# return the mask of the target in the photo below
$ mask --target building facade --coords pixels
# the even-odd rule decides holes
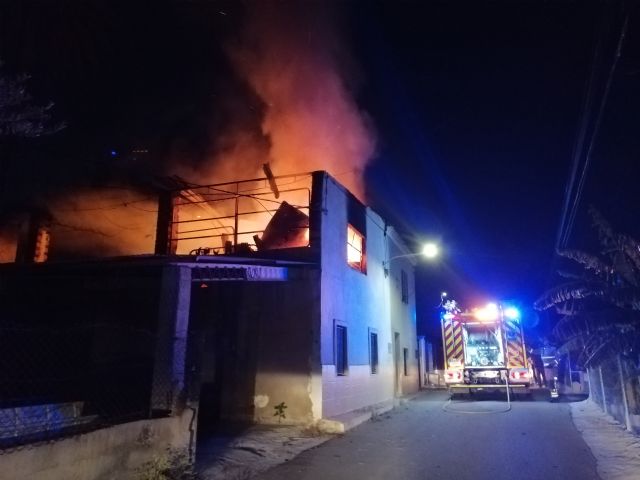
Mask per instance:
[[[314,412],[314,417],[331,417],[355,410],[392,401],[394,397],[417,391],[418,385],[416,348],[415,297],[413,268],[410,253],[393,228],[371,209],[363,205],[330,176],[324,175],[320,243],[321,287],[321,363],[322,367],[321,396],[322,411]]]
[[[193,240],[187,245],[192,254],[173,252],[78,261],[2,265],[0,269],[1,331],[11,345],[2,350],[7,373],[0,385],[0,441],[7,447],[68,435],[82,434],[90,446],[92,435],[102,443],[89,449],[97,455],[113,455],[97,431],[139,421],[142,436],[154,422],[175,418],[172,430],[175,445],[194,451],[197,432],[205,433],[223,421],[268,423],[311,424],[352,412],[392,405],[395,398],[419,390],[413,257],[395,230],[324,171],[309,174],[307,209],[279,205],[260,235],[254,235],[255,245],[247,245],[236,207],[232,240],[217,234],[221,247],[193,248]],[[164,233],[156,248],[181,248],[172,220],[182,218],[168,208],[169,219],[158,219]],[[39,408],[57,412],[55,425],[42,416],[26,424],[24,419]],[[164,445],[150,445],[146,456],[157,453]],[[67,466],[70,450],[60,444]],[[41,470],[54,479],[56,474],[40,465]],[[146,455],[137,451],[135,461],[141,462]],[[55,465],[55,453],[44,455]],[[190,192],[188,199],[205,197]],[[255,230],[255,218],[246,230]],[[121,451],[135,450],[120,444]],[[25,432],[15,428],[21,421]]]

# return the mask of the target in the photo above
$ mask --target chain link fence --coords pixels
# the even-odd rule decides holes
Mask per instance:
[[[0,329],[0,363],[3,367],[0,373],[0,449],[38,442],[123,422],[151,417],[150,400],[154,361],[150,353],[155,342],[155,336],[149,331],[136,331],[123,325],[92,324],[71,326],[63,329],[53,329],[45,326],[23,327],[5,327]],[[139,353],[133,354],[128,345],[139,345]]]
[[[620,356],[606,360],[596,367],[591,367],[588,371],[590,387],[590,395],[592,400],[597,403],[604,412],[612,416],[623,425],[631,425],[631,416],[640,415],[640,384],[636,369],[631,361]],[[634,430],[638,428],[631,426]]]
[[[83,276],[16,276],[0,287],[0,366],[0,454],[19,448],[125,422],[171,414],[171,410],[155,408],[153,396],[161,396],[170,402],[174,395],[173,377],[153,375],[160,368],[172,362],[159,356],[172,353],[171,348],[158,348],[158,272],[152,272],[138,282],[124,285],[119,273],[101,273],[101,277],[90,285]],[[173,342],[171,335],[163,335],[165,344]]]

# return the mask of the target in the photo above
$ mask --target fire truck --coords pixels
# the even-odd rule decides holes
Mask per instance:
[[[452,394],[472,394],[480,390],[501,390],[510,389],[510,393],[521,394],[528,394],[532,378],[527,356],[519,311],[513,307],[492,303],[480,308],[462,311],[452,299],[443,304],[441,320],[445,369],[445,382]]]

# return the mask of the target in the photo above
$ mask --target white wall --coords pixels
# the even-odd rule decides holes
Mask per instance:
[[[391,325],[392,331],[399,333],[399,360],[399,378],[398,393],[402,395],[416,392],[419,388],[419,381],[418,360],[416,354],[417,349],[416,316],[416,298],[414,268],[414,257],[407,257],[397,258],[389,262],[389,281]],[[411,254],[394,229],[390,227],[387,232],[389,258]],[[401,276],[402,271],[406,271],[408,282],[408,300],[405,304],[402,300]],[[407,375],[404,375],[403,360],[403,348],[408,349],[407,368]]]
[[[322,208],[321,231],[321,352],[322,374],[322,417],[329,417],[391,400],[394,396],[393,329],[401,334],[400,344],[409,346],[412,363],[411,369],[417,387],[416,347],[415,322],[400,316],[407,315],[408,309],[394,306],[394,314],[397,318],[392,329],[390,310],[390,296],[399,295],[394,289],[392,279],[384,276],[383,260],[389,256],[388,247],[389,240],[385,233],[385,223],[371,208],[366,211],[366,245],[367,267],[365,275],[347,265],[346,246],[348,192],[327,174]],[[349,371],[344,377],[336,375],[334,362],[334,325],[336,321],[347,327]],[[369,329],[373,329],[378,333],[379,361],[378,374],[371,374],[369,360]],[[412,269],[407,269],[410,279],[410,290],[414,293]]]

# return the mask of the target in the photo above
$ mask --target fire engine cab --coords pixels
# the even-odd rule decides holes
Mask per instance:
[[[480,308],[462,311],[452,299],[444,302],[441,314],[441,321],[445,367],[445,382],[452,394],[468,394],[480,390],[491,390],[508,389],[517,394],[528,394],[531,381],[531,372],[527,358],[519,311],[513,307],[492,303]]]

